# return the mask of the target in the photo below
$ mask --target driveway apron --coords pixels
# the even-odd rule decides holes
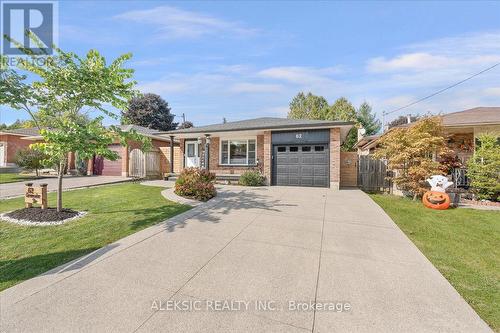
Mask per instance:
[[[284,187],[243,188],[229,186],[222,188],[217,204],[201,206],[123,239],[102,249],[0,293],[0,327],[2,332],[67,332],[71,331],[142,332],[158,331],[173,332],[378,332],[398,331],[413,332],[490,332],[489,328],[384,212],[363,192],[356,190],[335,191],[327,189]],[[322,309],[313,306],[314,302],[323,305]]]

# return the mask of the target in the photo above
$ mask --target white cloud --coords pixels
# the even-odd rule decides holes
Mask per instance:
[[[409,45],[402,48],[403,53],[392,57],[376,57],[368,59],[366,68],[368,72],[377,73],[387,73],[396,72],[401,73],[429,71],[438,71],[446,75],[451,71],[465,73],[470,72],[471,69],[482,69],[500,61],[500,32],[487,32],[433,40],[427,42]],[[430,72],[432,75],[436,72]]]
[[[262,70],[256,74],[261,77],[274,79],[292,82],[302,84],[314,82],[318,82],[331,80],[331,75],[336,74],[340,72],[340,67],[331,67],[317,68],[311,67],[291,66],[285,67],[273,67]]]
[[[258,30],[245,27],[239,23],[225,20],[208,15],[192,11],[188,11],[171,6],[161,6],[150,9],[129,11],[115,16],[115,19],[130,21],[142,24],[147,24],[155,26],[154,36],[163,39],[188,38],[195,38],[207,35],[219,35],[246,36],[255,34]]]
[[[255,83],[245,82],[240,82],[242,83],[237,83],[230,87],[229,89],[234,92],[239,93],[272,93],[281,91],[283,88],[281,85],[277,84]]]
[[[491,96],[500,97],[500,87],[492,87],[484,89],[484,94],[488,96]]]
[[[384,57],[378,57],[368,60],[368,70],[372,72],[385,72],[399,70],[424,70],[438,68],[448,64],[449,60],[447,57],[441,56],[437,56],[426,53],[410,53],[397,56],[391,59],[388,59]]]

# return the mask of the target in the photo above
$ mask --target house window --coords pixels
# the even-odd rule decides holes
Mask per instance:
[[[256,165],[256,140],[252,139],[244,140],[222,140],[221,143],[220,160],[220,164],[225,165]]]

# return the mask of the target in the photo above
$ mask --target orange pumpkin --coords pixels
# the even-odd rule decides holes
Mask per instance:
[[[422,198],[423,205],[427,207],[432,209],[443,210],[448,209],[450,205],[450,198],[448,194],[442,192],[432,191],[426,191]]]

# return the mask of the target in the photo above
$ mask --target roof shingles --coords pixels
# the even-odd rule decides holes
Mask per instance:
[[[263,117],[253,119],[216,124],[198,127],[195,127],[165,132],[167,134],[195,133],[206,132],[222,132],[250,130],[290,128],[303,127],[324,127],[333,126],[352,125],[352,122],[320,120],[305,120],[281,118]]]

